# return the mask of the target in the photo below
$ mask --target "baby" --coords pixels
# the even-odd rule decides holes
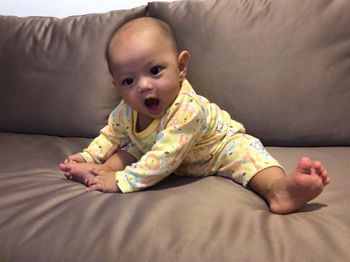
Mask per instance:
[[[231,119],[230,115],[202,96],[197,95],[185,78],[190,55],[188,51],[179,52],[171,29],[165,22],[149,17],[144,17],[127,22],[114,33],[107,48],[107,57],[109,69],[122,100],[110,115],[108,124],[83,152],[69,156],[59,167],[64,172],[66,177],[86,185],[88,191],[97,190],[104,192],[133,192],[152,186],[171,174],[187,176],[200,176],[217,175],[230,178],[257,193],[267,202],[271,211],[280,214],[286,214],[295,211],[320,194],[330,180],[328,173],[321,163],[306,157],[301,158],[294,172],[288,175],[276,160],[268,153],[259,140],[246,134],[243,125]]]

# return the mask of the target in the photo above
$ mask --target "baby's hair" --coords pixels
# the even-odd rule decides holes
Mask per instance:
[[[108,42],[105,55],[107,62],[109,71],[112,75],[112,73],[109,56],[109,51],[111,43],[116,36],[126,30],[133,24],[137,21],[139,21],[143,20],[144,24],[140,23],[139,28],[140,26],[140,30],[142,30],[142,26],[145,27],[151,24],[154,25],[160,29],[160,30],[164,35],[170,42],[174,51],[174,52],[178,53],[178,49],[174,33],[172,29],[169,24],[159,19],[150,17],[143,17],[139,18],[133,19],[125,23],[115,30],[112,34]]]
[[[176,53],[178,53],[178,49],[176,39],[173,31],[169,24],[159,19],[153,18],[152,18],[154,21],[158,23],[160,27],[164,32],[165,36],[170,40],[173,47]]]

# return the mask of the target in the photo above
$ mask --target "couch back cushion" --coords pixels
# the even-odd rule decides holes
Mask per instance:
[[[331,1],[327,0],[308,1],[302,0],[207,0],[205,1],[182,1],[171,3],[157,2],[149,4],[149,15],[167,21],[174,29],[180,48],[189,50],[192,55],[188,77],[199,94],[204,95],[230,113],[233,118],[244,123],[248,132],[262,139],[265,144],[283,146],[289,145],[300,146],[350,145],[350,14],[350,2],[346,0]]]
[[[108,115],[116,105],[119,98],[112,82],[105,59],[105,50],[109,37],[116,28],[128,20],[145,15],[146,11],[145,6],[127,11],[113,11],[108,13],[69,17],[62,19],[58,19],[50,17],[28,17],[0,16],[0,131],[11,132],[46,134],[65,136],[81,136],[90,137],[98,134],[99,129],[105,125]]]

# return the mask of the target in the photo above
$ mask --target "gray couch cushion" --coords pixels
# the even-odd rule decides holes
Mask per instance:
[[[316,146],[325,145],[350,145],[350,76],[349,72],[350,36],[350,17],[344,10],[350,10],[349,0],[330,1],[326,0],[309,1],[301,0],[286,1],[272,0],[264,1],[209,0],[205,1],[181,1],[173,3],[149,3],[149,14],[171,23],[181,48],[190,50],[192,57],[189,73],[189,78],[197,92],[206,96],[231,113],[232,117],[244,123],[250,133],[259,137],[267,144],[272,145]]]
[[[98,192],[86,192],[83,185],[65,179],[57,164],[69,154],[75,152],[88,144],[88,139],[0,133],[1,148],[0,153],[0,261],[31,262],[82,262],[179,261],[183,262],[212,261],[228,262],[237,261],[350,261],[350,212],[349,207],[350,190],[349,167],[350,148],[269,148],[270,152],[280,160],[287,170],[294,168],[297,160],[301,155],[307,155],[320,160],[327,165],[332,181],[324,193],[301,209],[300,212],[285,216],[270,213],[265,203],[260,197],[236,184],[230,180],[214,176],[200,179],[184,177],[170,177],[159,184],[145,191],[128,194],[110,194]],[[18,158],[26,160],[18,164]]]
[[[0,72],[0,131],[59,135],[66,136],[95,136],[105,123],[109,113],[117,103],[117,93],[111,81],[105,59],[105,47],[112,32],[123,23],[131,18],[145,15],[146,7],[142,7],[131,10],[125,11],[117,11],[101,14],[95,14],[58,19],[47,17],[30,17],[22,18],[10,16],[0,16]]]

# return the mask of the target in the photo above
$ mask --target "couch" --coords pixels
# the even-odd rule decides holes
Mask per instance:
[[[201,1],[155,2],[129,10],[118,10],[105,13],[74,16],[65,18],[0,16],[0,261],[32,262],[85,261],[287,261],[350,261],[350,13],[350,2],[346,0],[207,0]],[[111,81],[105,59],[105,47],[112,32],[123,23],[133,18],[147,15],[163,19],[173,27],[180,49],[188,49],[192,54],[188,78],[198,93],[207,97],[229,112],[234,119],[244,123],[248,133],[260,138],[270,151],[288,171],[293,170],[299,158],[305,155],[323,162],[331,175],[331,182],[321,195],[293,214],[277,215],[270,212],[265,202],[253,192],[245,189],[230,180],[214,176],[199,179],[171,176],[152,188],[141,192],[126,194],[112,194],[97,192],[86,192],[83,185],[66,179],[56,166],[67,156],[84,148],[105,124],[108,116],[120,99]]]

